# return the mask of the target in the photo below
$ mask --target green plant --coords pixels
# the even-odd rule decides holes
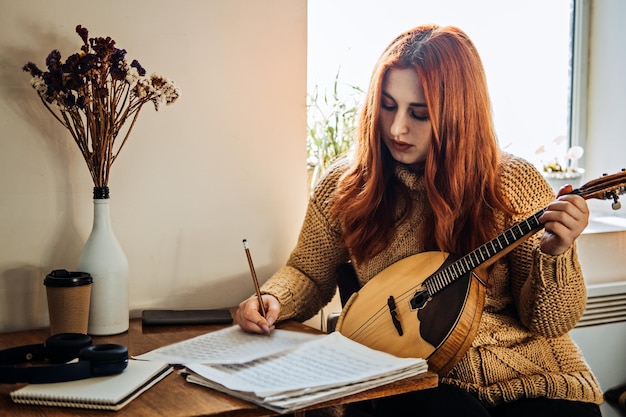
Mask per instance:
[[[355,86],[350,86],[347,95],[339,92],[340,83],[338,70],[332,86],[332,93],[328,94],[325,90],[322,94],[318,85],[316,85],[313,92],[307,95],[307,163],[310,174],[310,188],[313,189],[319,179],[328,167],[339,158],[347,153],[351,146],[357,129],[360,103],[363,96],[363,90]]]

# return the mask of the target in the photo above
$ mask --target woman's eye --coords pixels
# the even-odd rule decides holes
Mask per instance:
[[[395,104],[388,103],[382,102],[381,105],[382,109],[389,111],[393,110],[396,108]]]
[[[417,120],[422,121],[427,121],[429,120],[429,116],[427,111],[411,111],[411,117]]]

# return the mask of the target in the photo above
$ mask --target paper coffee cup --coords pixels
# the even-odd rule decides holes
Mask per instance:
[[[61,269],[59,270],[54,270],[45,277],[44,282],[46,288],[50,325],[50,331],[51,335],[62,333],[78,333],[87,334],[88,328],[89,313],[91,289],[93,281],[92,277],[89,273],[83,272],[71,272]]]

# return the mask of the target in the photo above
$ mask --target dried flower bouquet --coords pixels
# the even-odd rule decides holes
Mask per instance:
[[[161,104],[169,105],[177,100],[180,94],[178,87],[171,81],[157,74],[146,76],[146,71],[136,59],[129,64],[126,60],[126,50],[116,48],[114,40],[109,37],[89,38],[87,29],[78,24],[76,31],[83,41],[80,52],[73,54],[63,61],[59,50],[53,50],[46,59],[47,72],[41,70],[33,63],[29,61],[22,69],[32,75],[31,84],[47,109],[63,126],[67,128],[81,151],[92,177],[95,187],[108,187],[110,169],[128,139],[143,105],[152,101],[157,112]],[[130,124],[123,129],[129,120]],[[117,141],[120,134],[121,142]]]

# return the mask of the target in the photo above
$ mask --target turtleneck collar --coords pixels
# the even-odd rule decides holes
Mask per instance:
[[[406,186],[409,190],[414,191],[423,191],[425,187],[424,182],[424,169],[416,169],[415,167],[400,163],[396,162],[394,168],[394,174],[399,181]]]

